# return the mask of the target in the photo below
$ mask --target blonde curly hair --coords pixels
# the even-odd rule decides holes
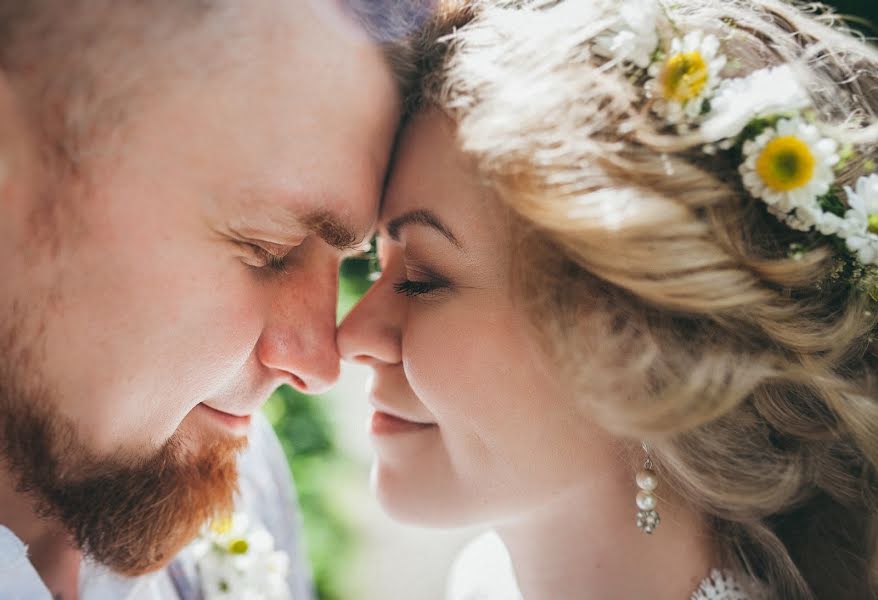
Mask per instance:
[[[607,0],[509,1],[441,4],[438,16],[417,41],[421,84],[409,100],[412,110],[435,106],[455,122],[458,145],[473,159],[484,186],[515,215],[514,275],[522,302],[590,415],[621,436],[650,440],[660,477],[710,521],[726,565],[762,583],[772,599],[873,598],[878,594],[878,352],[878,302],[839,274],[838,247],[783,225],[743,189],[735,161],[704,154],[698,133],[679,135],[651,114],[640,82],[592,52],[592,43],[606,28],[617,5]],[[810,94],[819,120],[858,151],[837,177],[843,186],[869,171],[878,157],[878,52],[839,23],[825,7],[766,0],[676,0],[665,7],[676,24],[720,36],[729,61],[724,74],[737,77],[770,65],[790,64]]]

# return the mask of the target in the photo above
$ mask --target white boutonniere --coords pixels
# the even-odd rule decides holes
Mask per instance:
[[[289,565],[289,558],[286,552],[275,550],[273,538],[264,527],[255,523],[244,512],[235,514],[214,520],[203,529],[201,535],[191,546],[205,600],[289,600],[290,596],[286,581]]]

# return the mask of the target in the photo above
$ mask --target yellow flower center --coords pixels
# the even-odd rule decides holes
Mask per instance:
[[[244,554],[249,550],[249,545],[247,541],[243,539],[237,539],[228,544],[228,551],[233,554],[237,554],[239,555]]]
[[[681,52],[670,57],[665,63],[660,77],[660,81],[665,99],[674,100],[678,102],[685,102],[697,97],[706,85],[709,74],[708,66],[700,52],[696,50],[689,52]]]
[[[868,217],[868,231],[874,234],[878,234],[878,214],[870,214]]]
[[[808,145],[796,136],[783,136],[771,140],[763,149],[756,162],[756,170],[767,187],[778,192],[790,191],[806,185],[813,177],[815,166],[815,159]]]
[[[226,515],[213,519],[210,524],[210,529],[214,534],[223,535],[229,532],[232,526],[232,520],[231,515]]]

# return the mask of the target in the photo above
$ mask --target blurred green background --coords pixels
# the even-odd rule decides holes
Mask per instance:
[[[332,422],[327,413],[326,397],[308,397],[284,386],[274,394],[265,406],[265,412],[277,432],[291,466],[303,512],[305,539],[311,563],[317,595],[320,600],[351,600],[346,578],[356,557],[363,550],[359,545],[352,518],[334,492],[342,482],[360,484],[362,467],[339,451]],[[370,285],[371,261],[367,259],[353,259],[345,262],[341,270],[338,314],[343,317]],[[849,17],[848,22],[869,37],[878,37],[878,29],[872,23],[878,23],[878,0],[841,0],[830,3],[839,14]]]

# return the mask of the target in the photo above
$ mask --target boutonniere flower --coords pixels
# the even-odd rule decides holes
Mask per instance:
[[[215,520],[204,527],[200,536],[192,545],[192,551],[196,564],[205,600],[289,600],[289,591],[285,581],[289,567],[289,558],[285,552],[274,549],[274,540],[265,528],[251,521],[246,513],[235,513]]]

